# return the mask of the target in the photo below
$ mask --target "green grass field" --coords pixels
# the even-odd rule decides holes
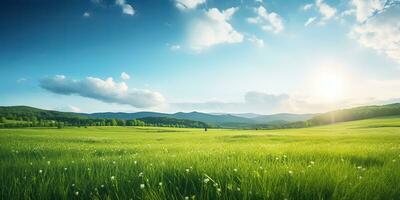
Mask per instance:
[[[207,132],[201,129],[148,128],[120,127],[103,127],[48,129],[41,128],[21,129],[0,129],[0,153],[1,199],[282,199],[350,199],[400,199],[400,117],[393,117],[350,122],[333,125],[302,129],[258,131],[252,130],[218,130],[212,129]]]

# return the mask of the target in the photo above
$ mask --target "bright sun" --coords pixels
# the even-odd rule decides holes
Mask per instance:
[[[337,100],[342,96],[343,90],[343,81],[341,76],[337,73],[335,71],[325,70],[318,75],[316,85],[317,91],[320,97],[324,100],[329,101],[333,101]]]

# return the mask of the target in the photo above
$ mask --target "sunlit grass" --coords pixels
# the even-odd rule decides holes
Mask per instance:
[[[0,151],[1,199],[187,199],[398,199],[400,195],[400,118],[384,118],[303,129],[263,131],[227,130],[210,130],[206,132],[199,129],[109,127],[50,129],[0,129]]]

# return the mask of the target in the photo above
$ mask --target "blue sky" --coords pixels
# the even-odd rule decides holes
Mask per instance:
[[[0,10],[0,105],[26,105],[49,109],[85,112],[112,111],[137,111],[148,110],[165,112],[192,111],[237,113],[242,112],[268,113],[287,112],[301,113],[318,112],[350,106],[395,102],[399,99],[400,79],[400,18],[399,0],[327,0],[305,1],[283,0],[228,0],[165,0],[143,1],[133,0],[41,1],[3,1]]]

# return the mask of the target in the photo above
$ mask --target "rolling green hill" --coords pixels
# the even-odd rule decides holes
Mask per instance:
[[[321,125],[342,122],[358,120],[386,116],[400,115],[400,103],[391,104],[378,106],[366,106],[358,107],[347,109],[338,110],[318,115],[307,121],[312,125]]]

